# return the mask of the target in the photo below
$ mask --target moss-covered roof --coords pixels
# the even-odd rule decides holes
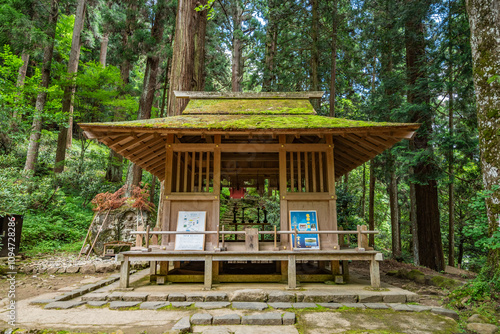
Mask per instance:
[[[83,127],[96,126],[100,127],[133,128],[174,129],[191,129],[224,130],[270,130],[274,129],[278,130],[291,129],[329,129],[379,127],[397,127],[417,124],[387,123],[389,122],[373,122],[349,120],[315,115],[275,115],[271,114],[247,115],[195,115],[191,114],[171,117],[132,121],[100,123],[94,123],[78,124]]]
[[[183,115],[217,114],[222,115],[240,115],[238,114],[253,115],[257,114],[264,115],[273,115],[277,114],[284,115],[315,115],[316,113],[309,100],[305,99],[300,100],[284,99],[196,99],[190,101],[183,113]]]

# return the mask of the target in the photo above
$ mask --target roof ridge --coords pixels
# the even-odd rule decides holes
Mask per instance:
[[[324,95],[323,91],[288,92],[218,92],[210,92],[188,91],[174,91],[175,98],[200,99],[320,99]]]

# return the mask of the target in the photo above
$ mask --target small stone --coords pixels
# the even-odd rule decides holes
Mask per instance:
[[[387,304],[379,303],[364,303],[365,307],[369,309],[389,309],[389,306],[385,305]]]
[[[298,309],[312,308],[316,308],[318,306],[314,303],[309,303],[301,302],[299,303],[292,303],[293,308]]]
[[[343,306],[342,304],[338,303],[320,303],[316,304],[318,305],[325,308],[332,309],[337,309]]]
[[[429,311],[433,308],[429,306],[419,305],[406,305],[414,311],[417,312],[422,312]]]
[[[172,293],[168,295],[168,301],[173,302],[181,302],[186,301],[186,298],[184,294],[176,293]]]
[[[204,300],[204,296],[199,294],[192,293],[188,293],[186,294],[185,295],[186,301],[193,302],[203,302]]]
[[[405,303],[406,301],[406,295],[396,294],[390,294],[388,295],[384,295],[383,298],[383,302],[386,303]]]
[[[467,321],[469,323],[487,323],[488,321],[485,317],[479,314],[474,314],[468,318]]]
[[[189,307],[190,306],[194,303],[191,302],[171,302],[172,307],[181,308]]]
[[[220,292],[212,292],[214,293],[209,293],[205,296],[205,300],[206,302],[221,301],[227,301],[228,299],[228,297],[226,293]]]
[[[83,301],[56,301],[58,302],[53,302],[46,305],[45,305],[44,309],[68,309],[79,306],[85,304],[85,302]]]
[[[240,316],[236,314],[225,314],[227,315],[214,316],[213,319],[213,325],[239,325],[241,321]]]
[[[80,269],[80,267],[78,266],[71,266],[66,268],[66,273],[77,273]]]
[[[128,301],[112,301],[111,303],[110,301],[109,308],[112,309],[120,309],[133,307],[137,306],[140,302]]]
[[[53,268],[49,268],[47,271],[47,274],[55,274],[58,270],[60,268],[55,267],[51,267]]]
[[[360,294],[359,297],[359,303],[378,303],[383,302],[383,296],[381,295],[368,295]]]
[[[267,294],[264,290],[260,289],[245,289],[241,290],[236,290],[233,294],[230,301],[245,302],[263,302],[267,301]]]
[[[268,296],[268,302],[271,303],[290,302],[290,303],[295,302],[295,294],[289,292],[277,291],[273,291],[275,292],[270,292]]]
[[[354,303],[358,302],[358,295],[342,294],[340,295],[333,295],[331,302],[340,303]]]
[[[114,270],[114,265],[107,264],[103,263],[100,263],[95,266],[95,272],[98,273],[103,273],[110,272]]]
[[[232,305],[233,308],[236,309],[258,310],[263,310],[269,307],[268,306],[266,303],[258,302],[233,302]]]
[[[66,268],[62,267],[63,268],[59,268],[57,271],[58,274],[61,274],[66,272]]]
[[[140,309],[149,310],[154,310],[170,305],[170,303],[162,301],[147,301],[149,302],[145,302],[141,303],[140,308]]]
[[[494,334],[498,333],[498,327],[494,325],[490,324],[480,323],[471,323],[467,324],[467,329],[471,331],[475,332],[479,334]]]
[[[413,302],[417,303],[420,302],[420,295],[414,293],[412,294],[407,294],[406,297],[406,302],[409,303]]]
[[[189,316],[188,316],[181,318],[172,328],[172,330],[181,332],[181,333],[185,332],[189,332],[191,330],[191,326],[189,318]]]
[[[194,306],[197,308],[206,309],[216,309],[225,308],[229,306],[231,304],[228,302],[196,302]]]
[[[107,300],[112,301],[118,301],[122,300],[123,294],[123,292],[120,292],[116,291],[107,296]]]
[[[205,313],[197,313],[193,315],[190,320],[192,325],[211,325],[213,317],[209,314]]]
[[[455,320],[459,320],[459,316],[458,313],[452,310],[447,309],[443,308],[432,308],[431,311],[432,313],[444,316],[451,318]]]
[[[80,273],[85,274],[94,274],[96,271],[95,265],[91,264],[90,265],[86,265],[81,267],[80,269]]]
[[[148,294],[147,293],[135,292],[128,292],[123,294],[122,299],[124,301],[146,301],[148,296]]]
[[[344,303],[343,305],[344,307],[353,308],[364,309],[366,308],[364,304],[360,303]]]
[[[167,301],[169,295],[166,293],[150,293],[147,298],[147,301]]]
[[[334,301],[334,295],[329,293],[314,292],[310,291],[312,292],[307,291],[302,293],[297,293],[297,301],[299,302],[312,303],[328,303]]]
[[[241,322],[242,325],[282,325],[282,318],[280,313],[276,313],[274,312],[272,313],[266,313],[243,316]]]
[[[87,304],[89,306],[96,307],[100,307],[105,305],[106,303],[107,305],[107,301],[88,301]]]
[[[285,312],[283,315],[282,320],[282,324],[285,325],[294,325],[296,321],[296,317],[295,313],[289,312]]]
[[[389,304],[389,307],[393,309],[395,311],[401,311],[410,312],[414,310],[412,309],[405,304]]]
[[[269,306],[275,309],[288,309],[292,308],[292,303],[286,302],[276,302],[272,303],[268,303]]]
[[[106,301],[108,296],[107,294],[103,293],[90,293],[83,296],[82,295],[82,300],[85,301]]]

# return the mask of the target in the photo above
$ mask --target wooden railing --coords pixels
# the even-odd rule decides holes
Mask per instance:
[[[131,231],[130,234],[136,234],[136,247],[149,249],[151,244],[153,246],[158,246],[158,235],[184,235],[188,234],[199,235],[211,235],[216,234],[217,236],[216,240],[221,242],[221,248],[218,250],[225,250],[225,235],[245,235],[247,231],[225,231],[222,225],[222,230],[212,231],[158,231],[156,227],[153,231],[148,225],[145,231],[140,228],[136,231]],[[358,225],[356,231],[346,231],[342,230],[328,231],[297,231],[296,229],[292,231],[277,231],[275,226],[273,231],[258,231],[258,234],[270,234],[274,235],[274,249],[277,249],[277,235],[295,235],[295,241],[299,234],[331,234],[339,236],[339,247],[341,248],[346,245],[344,236],[353,234],[358,236],[357,245],[357,251],[364,251],[369,249],[367,236],[370,234],[378,234],[378,231],[369,231],[365,225]],[[145,246],[143,243],[143,237],[145,237]],[[222,241],[219,241],[221,236],[222,236]]]

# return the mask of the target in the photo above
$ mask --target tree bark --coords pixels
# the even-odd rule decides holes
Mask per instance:
[[[484,188],[492,193],[486,199],[486,208],[488,219],[488,237],[498,236],[500,229],[500,189],[494,190],[494,186],[500,184],[500,79],[494,76],[500,75],[500,3],[496,0],[466,0],[471,32],[471,44],[473,60],[473,77],[476,95],[479,137],[479,142]],[[500,248],[489,250],[487,262],[489,269],[485,272],[492,276],[500,274]]]
[[[275,59],[277,48],[278,26],[277,28],[278,23],[276,15],[276,0],[268,0],[268,5],[269,15],[266,26],[266,39],[265,62],[263,78],[262,91],[267,92],[271,92],[274,88],[276,74],[274,73],[275,69]]]
[[[433,160],[434,155],[431,145],[428,144],[432,130],[432,112],[429,105],[430,101],[429,90],[427,83],[427,76],[423,67],[426,62],[424,30],[423,22],[430,5],[427,0],[408,0],[408,16],[405,23],[405,35],[407,72],[409,89],[407,95],[407,101],[412,107],[410,116],[411,122],[418,122],[422,124],[415,137],[415,149],[427,152],[428,161],[419,161],[414,169],[414,177],[418,180],[415,184],[416,214],[418,229],[419,257],[421,264],[437,271],[441,271],[445,268],[440,226],[437,182],[434,177],[436,165]]]
[[[365,220],[365,214],[366,194],[366,163],[363,164],[362,181],[362,191],[360,207],[360,214],[363,221]]]
[[[47,88],[49,87],[50,79],[51,65],[53,54],[56,28],[58,17],[58,0],[52,0],[46,34],[49,40],[48,44],[44,47],[43,62],[41,73],[41,88],[37,96],[35,104],[35,114],[34,114],[26,161],[24,170],[30,170],[34,172],[39,150],[39,144],[41,135],[42,121],[42,115],[46,100],[47,94]]]
[[[390,173],[389,192],[390,212],[391,216],[392,248],[393,258],[399,260],[401,259],[401,239],[399,217],[398,192],[396,174],[394,170],[395,166],[393,164],[392,169],[393,169]]]
[[[243,46],[241,41],[240,34],[242,30],[242,16],[243,10],[238,0],[232,8],[233,12],[232,15],[233,25],[232,48],[232,92],[241,92],[241,82],[243,74],[242,57]]]
[[[69,113],[69,127],[61,126],[58,138],[54,170],[55,173],[61,173],[64,169],[64,162],[66,155],[66,148],[71,144],[72,134],[73,117],[72,113],[74,98],[74,94],[76,90],[75,82],[78,66],[80,56],[81,42],[80,38],[84,23],[86,4],[86,0],[78,0],[73,31],[72,42],[69,60],[68,63],[68,75],[67,80],[70,82],[65,84],[62,106],[62,114]]]
[[[107,33],[104,33],[101,39],[100,48],[99,63],[104,67],[106,67],[107,52],[109,40],[109,32],[105,32]]]
[[[333,10],[332,16],[333,18],[332,26],[331,45],[331,63],[330,84],[330,88],[329,105],[330,103],[329,109],[330,117],[335,117],[335,112],[336,90],[336,64],[337,64],[336,60],[337,56],[337,27],[338,23],[337,12],[338,14],[337,7],[337,0],[332,0]]]
[[[319,20],[318,19],[318,0],[310,0],[312,18],[311,23],[311,38],[312,42],[311,47],[311,91],[319,91],[319,73],[318,75],[319,62],[318,29]],[[312,99],[311,103],[316,111],[319,111],[321,101],[318,99]]]
[[[454,267],[455,265],[455,218],[454,195],[454,171],[453,167],[454,161],[454,147],[453,143],[454,127],[453,121],[454,115],[453,76],[452,51],[452,42],[453,38],[451,26],[452,20],[452,9],[450,5],[448,8],[449,12],[448,21],[448,54],[449,58],[448,67],[448,121],[450,142],[449,149],[447,153],[449,179],[448,190],[448,235],[448,265]]]
[[[375,186],[376,179],[374,173],[374,163],[372,159],[370,162],[370,167],[369,171],[370,175],[369,182],[369,218],[368,222],[369,230],[375,230],[374,209]],[[374,247],[374,236],[373,234],[369,234],[369,245],[370,247]]]
[[[204,70],[204,66],[196,66],[195,59],[201,62],[205,60],[204,49],[197,49],[197,40],[204,43],[206,29],[199,26],[203,24],[206,28],[207,14],[205,10],[197,12],[193,9],[199,4],[193,1],[183,0],[179,0],[177,12],[175,34],[170,83],[169,89],[167,113],[172,116],[181,114],[187,104],[187,99],[176,99],[174,95],[174,91],[192,91],[200,88],[199,84],[196,84],[196,78],[200,78],[203,74],[195,74],[195,71],[200,71]],[[205,0],[200,4],[206,4]],[[198,79],[198,83],[202,81]]]

